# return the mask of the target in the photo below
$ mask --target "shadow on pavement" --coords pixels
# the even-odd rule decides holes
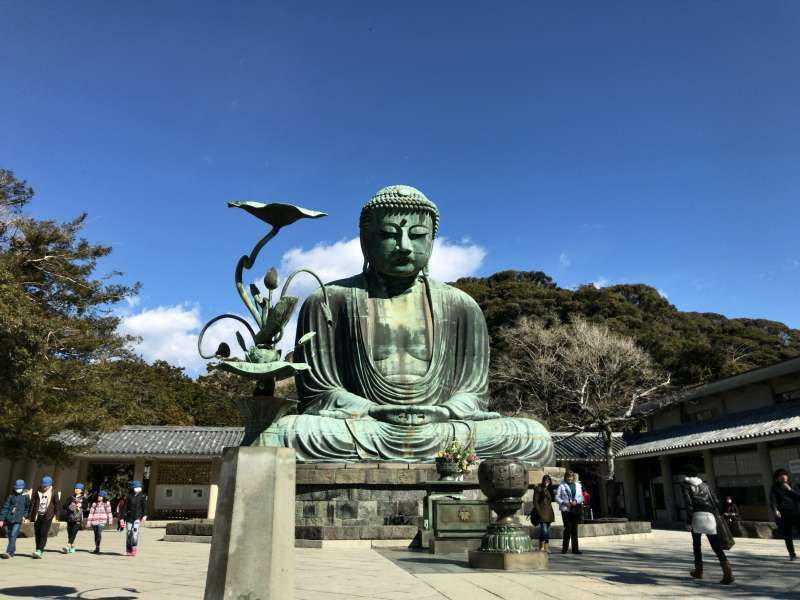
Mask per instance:
[[[722,575],[719,564],[713,554],[704,550],[705,580],[692,580],[688,573],[693,567],[691,540],[682,547],[649,546],[645,544],[611,549],[584,549],[583,555],[553,553],[550,557],[549,573],[563,575],[578,575],[614,584],[637,586],[676,586],[698,595],[710,593],[716,597],[723,592],[726,598],[747,598],[766,597],[778,600],[799,599],[797,580],[793,578],[795,563],[779,560],[774,555],[760,555],[751,551],[731,550],[728,554],[736,580],[733,584],[725,586],[718,583]],[[463,555],[436,556],[422,552],[379,551],[382,555],[401,568],[414,575],[455,573],[465,571],[480,572],[471,570]]]
[[[59,599],[66,598],[70,595],[74,594],[78,592],[77,588],[72,587],[45,585],[39,586],[28,586],[1,588],[0,594],[12,597],[30,597]]]
[[[468,568],[470,564],[465,560],[460,560],[456,558],[427,558],[423,556],[413,558],[395,558],[399,562],[408,562],[422,564],[442,564],[453,565]]]
[[[53,600],[72,600],[84,598],[84,594],[92,593],[94,598],[95,592],[110,591],[116,593],[120,591],[139,594],[138,590],[131,588],[99,588],[87,590],[80,592],[73,587],[46,585],[36,585],[32,586],[27,586],[0,588],[0,597],[31,597],[48,599]],[[104,600],[137,600],[139,595],[104,595],[100,597]]]

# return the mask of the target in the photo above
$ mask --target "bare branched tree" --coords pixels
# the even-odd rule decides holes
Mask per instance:
[[[571,323],[550,328],[534,320],[523,318],[514,326],[500,331],[497,345],[503,349],[495,353],[492,366],[493,396],[498,398],[496,409],[517,414],[533,414],[546,422],[550,428],[575,432],[596,431],[602,436],[608,470],[608,479],[613,480],[615,475],[612,433],[631,429],[644,415],[642,405],[657,391],[669,386],[670,378],[655,367],[649,355],[629,338],[614,334],[604,326],[577,319]]]

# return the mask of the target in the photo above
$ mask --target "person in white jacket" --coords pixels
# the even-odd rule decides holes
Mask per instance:
[[[581,518],[583,499],[582,487],[571,470],[567,470],[561,483],[556,491],[555,500],[558,504],[562,514],[564,529],[562,537],[562,554],[566,554],[572,540],[572,554],[581,554],[578,543],[578,528]]]

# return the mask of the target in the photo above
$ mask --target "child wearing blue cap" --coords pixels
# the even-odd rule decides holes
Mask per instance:
[[[64,504],[63,508],[67,525],[68,543],[67,547],[63,548],[63,553],[68,554],[75,553],[74,543],[81,526],[83,518],[83,507],[85,500],[84,493],[85,487],[83,483],[75,483],[73,493]]]
[[[106,525],[110,525],[113,521],[113,517],[107,491],[101,490],[98,494],[96,502],[91,505],[88,518],[88,525],[92,527],[94,531],[95,547],[94,554],[100,554],[100,548],[103,530]]]
[[[33,494],[30,505],[29,520],[34,523],[34,528],[36,544],[36,549],[31,558],[42,559],[52,521],[57,515],[60,502],[59,494],[53,488],[53,479],[49,475],[42,478],[40,487]]]
[[[135,480],[131,482],[131,491],[125,500],[125,505],[120,517],[125,523],[126,533],[126,555],[134,557],[138,554],[139,527],[146,521],[147,496],[142,493],[142,485],[141,481]]]
[[[30,508],[30,497],[24,493],[25,484],[24,480],[16,480],[12,493],[8,496],[0,510],[0,529],[5,525],[7,530],[8,544],[6,552],[0,554],[0,558],[5,559],[12,558],[16,552],[16,541],[22,524],[27,518]]]

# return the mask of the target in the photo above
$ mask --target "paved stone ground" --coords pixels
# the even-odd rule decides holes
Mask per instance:
[[[781,599],[800,598],[800,561],[789,564],[781,541],[738,539],[735,548],[729,553],[737,580],[732,586],[719,586],[720,571],[717,563],[707,562],[707,580],[693,581],[687,576],[691,565],[691,543],[688,533],[657,531],[652,539],[630,543],[585,539],[583,556],[552,554],[550,571],[533,573],[477,572],[468,568],[462,556],[438,556],[400,550],[334,549],[297,549],[297,579],[295,600],[528,600],[539,597],[578,600],[589,598],[772,598]],[[58,552],[66,539],[63,533],[51,540],[43,561],[21,556],[0,562],[0,598],[99,599],[115,600],[202,599],[209,546],[205,544],[161,542],[164,529],[144,529],[140,556],[133,558],[125,557],[122,533],[106,532],[103,555],[90,555],[91,531],[80,532],[77,545],[84,549],[71,556]],[[32,539],[19,540],[19,552],[30,553]]]

